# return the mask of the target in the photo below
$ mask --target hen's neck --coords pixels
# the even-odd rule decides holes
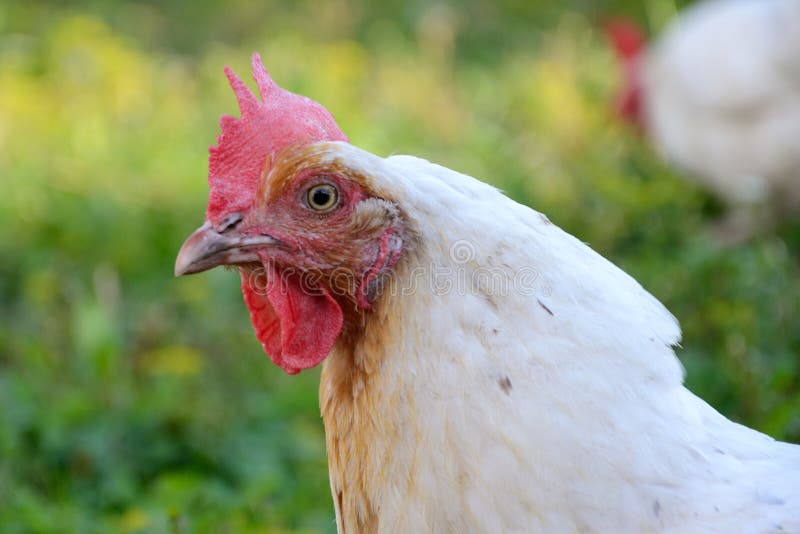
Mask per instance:
[[[370,532],[376,530],[378,505],[374,498],[389,484],[412,484],[411,480],[386,480],[389,474],[410,473],[412,460],[409,446],[401,453],[396,446],[401,439],[406,439],[415,418],[415,408],[406,378],[413,376],[408,366],[414,355],[405,353],[421,340],[415,338],[421,333],[406,332],[410,325],[402,323],[400,318],[420,316],[413,311],[426,297],[422,295],[397,296],[385,294],[365,318],[363,326],[345,333],[323,365],[320,387],[320,405],[325,428],[331,486],[340,532]],[[397,492],[409,489],[397,487]]]

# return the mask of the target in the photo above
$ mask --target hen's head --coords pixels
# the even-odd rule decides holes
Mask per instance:
[[[215,147],[210,148],[209,169],[210,192],[205,223],[186,240],[176,260],[175,275],[197,273],[221,265],[239,266],[243,293],[258,339],[272,360],[290,374],[317,365],[329,353],[348,318],[369,311],[386,275],[396,262],[403,247],[404,226],[396,204],[370,178],[335,156],[337,142],[348,141],[328,112],[316,102],[281,89],[271,80],[258,55],[253,55],[253,74],[263,101],[258,100],[231,70],[225,71],[238,100],[242,118],[222,117],[222,132]]]
[[[643,129],[643,94],[640,77],[640,59],[646,43],[643,31],[634,21],[626,19],[613,19],[606,23],[606,34],[620,62],[624,78],[622,86],[616,98],[615,107],[618,114],[638,127]]]

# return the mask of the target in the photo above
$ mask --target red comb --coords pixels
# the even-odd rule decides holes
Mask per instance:
[[[248,209],[253,203],[267,157],[290,145],[300,145],[322,141],[349,141],[328,111],[318,103],[306,97],[294,94],[281,88],[273,81],[263,65],[258,53],[252,55],[252,74],[257,84],[261,100],[257,98],[231,69],[225,66],[225,72],[237,99],[241,115],[238,119],[225,115],[220,122],[222,132],[217,138],[217,145],[209,148],[209,179],[210,192],[206,216],[207,220],[214,222],[231,213]]]
[[[645,46],[645,40],[644,31],[633,19],[619,18],[608,20],[605,26],[606,33],[616,52],[622,59],[632,59],[642,51]]]

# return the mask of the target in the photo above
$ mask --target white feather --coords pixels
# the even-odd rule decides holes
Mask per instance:
[[[659,150],[668,158],[696,175],[718,195],[732,204],[749,204],[772,197],[791,207],[800,208],[800,49],[800,0],[710,0],[686,10],[647,53],[643,63],[644,116],[648,131]]]
[[[675,318],[631,277],[535,211],[512,201],[493,188],[470,177],[416,158],[401,155],[383,159],[346,144],[332,143],[327,152],[368,176],[393,196],[421,237],[412,265],[428,275],[415,283],[407,276],[394,282],[411,290],[389,295],[389,321],[380,325],[387,344],[376,387],[404,399],[403,408],[376,406],[374,417],[386,428],[400,428],[400,434],[375,440],[358,468],[382,481],[371,497],[383,532],[800,532],[800,447],[779,442],[726,419],[682,386],[682,369],[672,349],[681,335]],[[500,273],[498,280],[535,272],[524,284],[503,293],[479,276],[482,272]],[[428,284],[434,271],[439,281],[451,280],[450,291],[436,291]]]

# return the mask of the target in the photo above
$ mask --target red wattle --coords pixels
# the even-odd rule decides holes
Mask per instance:
[[[264,272],[241,269],[242,291],[258,339],[271,360],[290,375],[317,365],[329,354],[342,327],[343,321],[342,310],[334,298],[323,288],[318,286],[304,287],[300,273],[282,272],[271,265],[266,265]]]

